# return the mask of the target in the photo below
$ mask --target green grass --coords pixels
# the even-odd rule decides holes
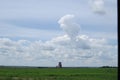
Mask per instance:
[[[0,68],[0,80],[117,80],[117,68]]]

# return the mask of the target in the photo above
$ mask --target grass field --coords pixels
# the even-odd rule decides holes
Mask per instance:
[[[0,80],[117,80],[117,68],[0,68]]]

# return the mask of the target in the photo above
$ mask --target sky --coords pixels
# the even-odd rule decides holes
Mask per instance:
[[[0,65],[4,65],[25,66],[55,66],[59,63],[57,62],[62,62],[63,66],[70,66],[74,67],[85,66],[117,66],[118,60],[118,46],[117,41],[118,43],[117,36],[117,0],[0,0]]]

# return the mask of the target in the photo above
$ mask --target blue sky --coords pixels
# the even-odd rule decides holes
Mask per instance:
[[[13,65],[13,63],[16,65],[35,65],[42,66],[40,65],[51,66],[56,65],[57,61],[61,60],[61,61],[67,65],[64,66],[92,66],[111,65],[116,66],[117,64],[117,0],[19,0],[21,1],[15,0],[0,0],[0,65]],[[70,35],[67,34],[66,30],[60,26],[61,24],[57,22],[63,17],[64,17],[63,22],[67,15],[74,15],[75,17],[75,23],[76,23],[80,26],[80,30],[77,36],[76,41],[78,40],[80,44],[78,45],[85,45],[89,43],[86,43],[92,40],[93,40],[97,41],[93,43],[91,41],[90,45],[91,49],[87,50],[81,49],[83,46],[79,49],[76,48],[71,51],[75,54],[70,54],[68,53],[72,50],[66,48],[66,47],[71,45],[68,45]],[[85,53],[84,56],[87,56],[90,51],[92,57],[84,60],[80,55],[84,55],[81,53]],[[101,53],[99,50],[99,55],[95,53],[93,56],[92,53],[96,52],[100,49],[101,49]],[[16,50],[16,49],[20,48],[22,49],[20,50],[24,52],[24,54]],[[103,50],[102,46],[106,45],[105,50]],[[60,48],[61,49],[65,50],[63,52],[59,52]],[[74,61],[74,64],[71,64],[70,61]],[[50,48],[46,53],[46,48]],[[113,56],[114,53],[114,58],[111,58],[111,54]],[[51,47],[55,50],[51,51]],[[64,58],[60,57],[64,54]],[[113,60],[110,63],[109,59]],[[8,63],[6,59],[6,57],[9,61]],[[10,45],[13,47],[9,48],[9,46]],[[30,52],[29,49],[33,49]],[[102,55],[105,53],[106,51],[106,55]],[[17,63],[20,61],[21,63],[22,64]],[[69,26],[67,29],[70,30]],[[77,43],[73,43],[73,45],[76,44]],[[20,57],[18,58],[18,56],[22,56]],[[72,60],[71,56],[73,56]],[[96,63],[95,65],[95,61],[96,59]],[[44,52],[45,54],[42,53]],[[39,56],[38,58],[36,57]],[[25,58],[27,59],[22,59]],[[84,62],[81,61],[83,60]]]

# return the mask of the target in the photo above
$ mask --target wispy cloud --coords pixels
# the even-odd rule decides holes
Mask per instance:
[[[1,27],[0,28],[0,37],[4,37],[15,38],[15,37],[20,38],[20,36],[23,40],[25,37],[25,39],[29,38],[27,39],[32,39],[36,40],[37,38],[37,40],[42,39],[44,40],[51,39],[51,37],[54,37],[60,35],[61,31],[52,30],[42,29],[29,28],[25,27],[18,26],[4,23],[0,23]]]
[[[102,14],[102,15],[106,13],[104,2],[104,0],[90,0],[91,7],[94,13],[101,14]]]

